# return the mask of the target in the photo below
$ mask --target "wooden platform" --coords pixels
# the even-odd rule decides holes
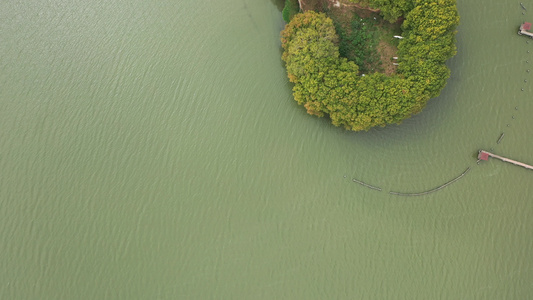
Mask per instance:
[[[530,37],[533,38],[533,33],[528,31],[531,29],[533,23],[525,22],[520,26],[518,33],[520,35],[525,35]]]
[[[488,160],[489,156],[515,165],[523,167],[527,169],[533,170],[533,166],[523,163],[510,159],[482,150],[480,150],[478,155],[478,159],[481,160]]]

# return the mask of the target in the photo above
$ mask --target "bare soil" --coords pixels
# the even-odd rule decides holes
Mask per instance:
[[[387,75],[391,75],[396,73],[396,72],[397,67],[393,64],[392,56],[393,57],[397,56],[397,49],[395,46],[391,45],[383,40],[380,40],[378,46],[377,50],[380,56],[380,57],[382,72]]]
[[[302,11],[306,11],[311,10],[320,11],[336,9],[340,11],[340,13],[350,13],[353,7],[359,9],[361,14],[360,17],[368,17],[368,15],[364,15],[365,11],[369,13],[379,13],[381,10],[372,8],[367,5],[354,3],[347,0],[299,0],[301,7]]]

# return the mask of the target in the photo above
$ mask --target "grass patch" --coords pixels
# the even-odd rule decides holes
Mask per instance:
[[[390,75],[396,73],[396,67],[393,63],[392,57],[396,56],[397,50],[400,40],[392,37],[396,35],[402,35],[401,24],[402,20],[392,23],[384,20],[374,8],[369,7],[369,0],[361,0],[353,2],[343,0],[339,0],[338,5],[333,5],[333,2],[326,0],[306,0],[302,2],[302,11],[312,10],[323,12],[333,20],[336,31],[339,37],[339,49],[340,55],[357,64],[361,73],[369,74],[377,72],[381,72]],[[284,16],[289,13],[292,0],[286,0],[286,7],[284,10]],[[296,6],[298,6],[298,1],[296,0]]]
[[[385,21],[379,28],[380,28],[380,39],[392,46],[398,47],[400,40],[396,38],[393,37],[395,36],[402,36],[401,23],[397,22],[398,23],[392,23],[392,24]]]
[[[380,59],[377,51],[377,47],[379,40],[379,34],[376,26],[376,22],[372,19],[362,19],[355,15],[354,15],[348,24],[336,21],[334,22],[337,33],[339,37],[339,51],[341,56],[345,57],[354,62],[359,66],[361,72],[367,73],[376,69],[380,64]]]
[[[282,11],[282,15],[285,22],[289,23],[293,16],[299,13],[300,9],[299,5],[297,0],[285,0],[285,5]]]
[[[354,7],[335,8],[331,7],[324,11],[334,22],[337,33],[339,37],[339,51],[341,56],[353,61],[359,66],[360,72],[368,74],[376,72],[382,72],[390,75],[394,73],[396,68],[392,63],[392,57],[396,55],[399,39],[394,38],[393,35],[402,35],[401,22],[391,23],[385,20],[377,13],[367,10]]]

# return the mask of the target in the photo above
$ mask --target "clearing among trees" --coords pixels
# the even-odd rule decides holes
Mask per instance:
[[[450,73],[444,62],[456,53],[455,42],[455,29],[459,20],[455,0],[397,0],[392,4],[385,0],[369,0],[356,2],[321,0],[299,0],[304,12],[294,15],[282,33],[283,59],[286,63],[289,79],[294,83],[293,94],[296,101],[305,106],[309,114],[330,117],[334,125],[357,131],[393,123],[397,123],[421,111],[429,99],[437,96],[445,85]],[[403,36],[403,40],[395,39],[394,35]],[[373,6],[382,2],[387,2],[379,6]]]

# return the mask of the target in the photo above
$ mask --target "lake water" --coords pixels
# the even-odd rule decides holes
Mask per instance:
[[[328,120],[309,116],[293,99],[280,56],[279,32],[283,27],[279,0],[177,1],[1,1],[0,5],[0,299],[525,299],[533,295],[533,172],[495,159],[476,164],[477,150],[482,149],[533,164],[532,75],[526,71],[533,66],[533,41],[515,34],[521,21],[533,21],[533,0],[523,2],[527,12],[516,2],[471,0],[458,2],[461,19],[457,37],[458,54],[448,62],[453,73],[440,97],[431,100],[423,112],[401,124],[355,133],[332,126]],[[417,197],[397,196],[388,192],[415,193],[430,190],[461,175],[469,167],[469,172],[451,185],[433,193]],[[352,178],[382,189],[377,191],[353,182]]]

